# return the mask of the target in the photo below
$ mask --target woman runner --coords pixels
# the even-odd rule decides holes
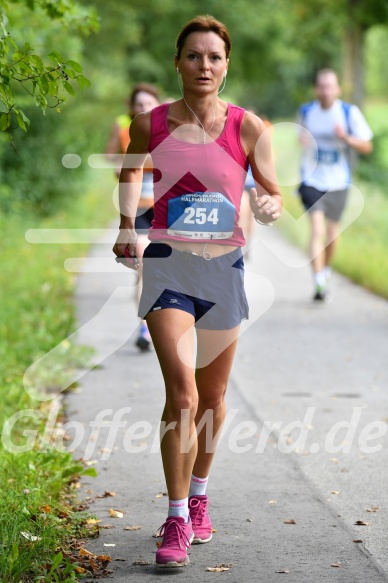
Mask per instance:
[[[151,154],[154,168],[154,218],[149,234],[150,244],[145,250],[143,261],[143,290],[138,314],[146,319],[165,381],[166,401],[162,417],[161,450],[169,501],[168,517],[160,529],[163,541],[155,556],[158,567],[181,567],[189,563],[187,551],[192,543],[206,543],[213,537],[206,488],[216,443],[207,443],[206,428],[199,424],[205,420],[211,422],[212,436],[216,437],[225,417],[225,393],[236,347],[240,322],[249,316],[243,281],[244,267],[241,249],[245,242],[242,231],[238,226],[240,204],[248,165],[251,165],[257,188],[250,191],[250,205],[257,222],[267,225],[281,216],[282,198],[276,182],[268,136],[262,120],[219,98],[228,71],[231,40],[226,26],[210,16],[198,16],[185,25],[178,36],[174,63],[183,99],[157,107],[134,118],[130,130],[131,140],[127,152],[133,162],[130,168],[123,168],[120,178],[120,231],[113,250],[118,257],[129,256],[128,260],[136,270],[135,257],[136,238],[134,223],[142,178],[142,165],[147,154]],[[197,351],[194,359],[194,337],[196,333]]]

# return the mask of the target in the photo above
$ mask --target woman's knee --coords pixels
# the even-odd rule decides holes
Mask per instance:
[[[168,414],[176,419],[180,418],[182,410],[189,411],[194,417],[197,410],[198,404],[198,394],[195,385],[180,385],[174,388],[167,388],[166,393],[166,399],[165,410]]]
[[[216,412],[224,407],[225,401],[226,386],[222,386],[216,391],[209,394],[209,393],[205,391],[200,393],[199,398],[199,407],[202,411],[207,410],[212,410]]]

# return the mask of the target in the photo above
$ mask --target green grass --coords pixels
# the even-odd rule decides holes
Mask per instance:
[[[0,347],[0,389],[1,393],[0,424],[3,429],[0,451],[0,579],[1,583],[40,581],[75,581],[75,566],[70,552],[76,538],[89,535],[85,517],[77,511],[74,483],[78,476],[86,471],[83,465],[74,461],[69,453],[60,452],[49,443],[39,451],[52,401],[33,400],[23,388],[23,374],[32,362],[65,339],[75,328],[73,293],[75,278],[64,269],[63,264],[67,257],[82,256],[87,250],[87,246],[74,244],[34,245],[27,243],[24,236],[26,230],[32,228],[97,228],[105,226],[108,218],[115,216],[110,194],[114,182],[106,173],[105,177],[98,176],[87,193],[55,216],[44,220],[31,216],[14,216],[0,217],[2,236],[2,268],[0,272],[0,333],[2,340]],[[55,374],[64,375],[69,367],[83,366],[90,359],[91,350],[67,343]],[[36,418],[23,416],[15,423],[8,437],[6,432],[7,422],[13,415],[28,410],[34,410]],[[49,389],[53,375],[49,375],[44,381]],[[63,421],[63,411],[59,402],[60,411],[57,421]],[[27,450],[15,453],[15,447]]]
[[[333,265],[334,269],[344,274],[352,280],[379,295],[388,298],[388,198],[385,191],[380,184],[372,181],[373,172],[369,172],[367,182],[356,177],[354,184],[361,191],[364,201],[364,207],[360,215],[341,234]],[[307,252],[309,235],[309,224],[307,216],[297,222],[293,219],[302,217],[304,212],[298,196],[293,196],[298,182],[299,153],[294,128],[280,125],[278,133],[275,125],[274,142],[275,159],[284,197],[284,206],[287,211],[278,223],[279,227],[288,238]],[[373,130],[381,136],[388,127],[388,104],[370,104],[366,109],[366,113]],[[388,168],[388,142],[381,138],[376,146],[380,168]],[[351,217],[355,198],[351,196],[344,217]],[[366,157],[362,163],[364,167],[369,163]]]
[[[388,105],[383,103],[374,102],[365,107],[365,113],[374,133],[374,149],[371,155],[364,157],[360,157],[356,175],[359,180],[373,184],[381,189],[381,192],[387,196],[386,187],[388,179]]]

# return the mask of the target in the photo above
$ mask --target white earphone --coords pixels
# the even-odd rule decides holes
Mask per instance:
[[[179,75],[180,73],[178,66],[177,68],[176,66],[176,71]]]
[[[227,70],[225,70],[224,72],[224,76],[225,78],[227,74]]]

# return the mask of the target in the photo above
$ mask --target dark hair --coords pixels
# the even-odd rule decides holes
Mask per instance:
[[[191,20],[181,29],[176,42],[176,57],[179,59],[187,37],[192,33],[197,32],[213,32],[219,36],[224,42],[225,46],[226,58],[229,58],[232,44],[230,34],[226,26],[221,22],[217,20],[211,15],[200,15]]]
[[[128,102],[131,108],[134,106],[136,97],[138,93],[143,92],[147,93],[153,96],[156,100],[160,102],[160,96],[158,90],[154,85],[146,83],[139,83],[133,88],[129,96]]]

